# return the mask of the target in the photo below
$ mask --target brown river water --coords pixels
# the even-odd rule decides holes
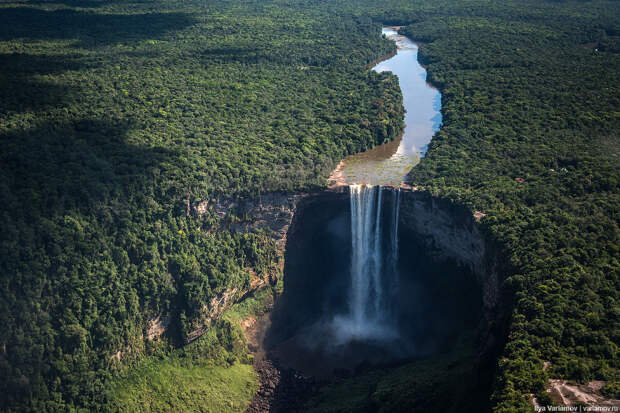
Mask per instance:
[[[417,60],[418,46],[408,38],[397,33],[395,28],[385,26],[382,31],[383,35],[397,43],[397,54],[377,64],[373,69],[378,72],[389,71],[398,76],[403,96],[403,104],[406,111],[404,132],[401,138],[361,153],[346,157],[333,175],[340,184],[364,184],[400,186],[405,176],[420,160],[425,153],[430,140],[441,124],[441,96],[438,90],[432,87],[426,80],[426,71]]]

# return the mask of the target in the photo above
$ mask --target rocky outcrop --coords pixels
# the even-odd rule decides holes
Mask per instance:
[[[198,338],[204,334],[212,323],[220,317],[224,311],[240,299],[242,295],[237,287],[229,290],[226,290],[221,294],[214,297],[210,300],[208,306],[203,307],[201,312],[203,315],[200,319],[195,322],[195,327],[186,334],[185,341],[188,343]]]
[[[209,208],[213,208],[214,213],[218,217],[221,227],[232,232],[237,232],[247,233],[262,230],[267,230],[275,241],[279,249],[284,252],[288,232],[301,202],[319,202],[348,194],[348,187],[344,185],[338,185],[326,191],[311,193],[290,194],[276,193],[265,194],[256,199],[239,200],[230,198],[216,201],[204,201],[196,202],[191,209],[193,214],[200,216],[206,213]]]
[[[252,275],[249,288],[245,290],[234,289],[225,291],[221,294],[212,298],[207,306],[202,309],[202,316],[197,319],[185,338],[185,342],[191,342],[205,333],[213,321],[217,319],[227,308],[251,294],[277,282],[278,278],[282,273],[287,237],[295,219],[300,215],[299,206],[311,202],[320,202],[335,197],[346,196],[347,187],[343,187],[316,193],[294,194],[272,193],[263,195],[257,199],[250,199],[240,200],[232,198],[214,201],[187,202],[187,215],[201,216],[205,214],[211,209],[218,218],[219,226],[218,230],[223,230],[235,233],[248,233],[260,231],[267,231],[275,242],[279,252],[278,260],[280,264],[277,271],[260,276],[251,268],[245,269]]]
[[[157,341],[164,333],[168,327],[170,323],[171,319],[168,315],[168,317],[157,316],[149,320],[147,332],[147,339],[153,341]]]
[[[198,216],[204,215],[211,207],[220,222],[221,228],[234,232],[242,232],[246,233],[261,230],[267,230],[272,236],[279,248],[283,251],[286,244],[286,235],[293,218],[298,201],[308,195],[298,194],[291,194],[272,193],[263,195],[257,199],[240,200],[231,198],[214,201],[204,201],[196,202],[191,209],[192,213]]]

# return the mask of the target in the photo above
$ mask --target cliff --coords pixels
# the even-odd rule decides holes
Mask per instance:
[[[471,270],[482,291],[484,321],[480,335],[480,356],[491,359],[503,340],[506,320],[510,306],[503,296],[502,283],[509,271],[497,248],[482,232],[475,215],[462,206],[456,205],[447,200],[433,197],[429,193],[410,188],[401,188],[400,225],[402,229],[412,231],[434,258],[438,260],[452,259]]]

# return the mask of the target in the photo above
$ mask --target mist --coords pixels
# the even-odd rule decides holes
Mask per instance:
[[[286,259],[284,292],[271,315],[271,325],[266,334],[265,349],[283,365],[313,376],[352,374],[363,368],[396,363],[450,350],[462,332],[476,330],[481,311],[481,299],[479,289],[469,271],[451,262],[438,260],[429,254],[415,234],[398,229],[398,198],[393,191],[370,187],[353,189],[351,198],[328,200],[306,207],[294,233],[288,241]]]

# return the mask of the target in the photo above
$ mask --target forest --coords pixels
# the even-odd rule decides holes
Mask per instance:
[[[421,60],[427,65],[431,81],[442,87],[444,126],[431,143],[427,158],[409,174],[409,180],[431,192],[487,214],[480,222],[487,233],[501,248],[511,270],[505,282],[505,297],[514,304],[507,334],[507,342],[499,359],[492,402],[497,411],[521,411],[532,407],[524,396],[533,392],[543,405],[552,404],[546,389],[547,379],[561,377],[584,383],[594,380],[607,381],[606,396],[620,399],[618,347],[620,338],[619,274],[620,162],[620,91],[617,83],[620,76],[620,10],[617,3],[593,2],[573,3],[555,2],[524,7],[516,3],[454,9],[425,19],[425,15],[402,31],[426,43],[421,50]]]
[[[106,403],[105,390],[119,350],[127,364],[153,351],[143,339],[150,318],[170,314],[179,330],[170,342],[182,342],[211,299],[227,289],[248,287],[251,271],[262,274],[274,266],[274,245],[268,234],[236,234],[220,230],[217,216],[210,210],[200,216],[188,212],[187,205],[206,200],[235,197],[257,197],[271,191],[299,191],[320,188],[339,159],[395,137],[402,127],[401,97],[396,77],[365,70],[364,65],[393,50],[393,43],[380,37],[380,24],[350,14],[335,17],[319,9],[256,2],[239,6],[234,2],[133,2],[63,0],[56,2],[4,2],[0,7],[0,180],[1,218],[0,367],[0,410],[62,411],[73,408],[97,409]]]
[[[606,380],[605,395],[619,399],[620,153],[620,5],[617,1],[365,0],[229,0],[225,1],[9,0],[0,3],[0,314],[0,411],[121,410],[118,393],[157,360],[165,360],[170,371],[208,365],[214,375],[232,373],[239,388],[253,385],[243,342],[233,324],[223,316],[203,337],[186,346],[184,340],[212,298],[228,290],[248,287],[252,273],[263,274],[277,269],[276,248],[269,234],[227,232],[212,208],[199,215],[192,208],[200,202],[231,198],[258,198],[265,193],[314,191],[325,188],[328,175],[341,158],[395,138],[403,128],[403,112],[397,78],[389,73],[375,74],[366,65],[395,50],[393,43],[380,37],[381,24],[405,26],[400,31],[420,43],[420,59],[427,67],[429,80],[442,91],[443,124],[420,164],[409,174],[408,182],[435,195],[484,213],[479,226],[500,247],[508,265],[502,298],[512,311],[496,370],[491,403],[495,412],[531,411],[530,394],[546,402],[545,384],[549,377],[579,381]],[[148,320],[169,313],[176,327],[166,342],[147,341]]]

